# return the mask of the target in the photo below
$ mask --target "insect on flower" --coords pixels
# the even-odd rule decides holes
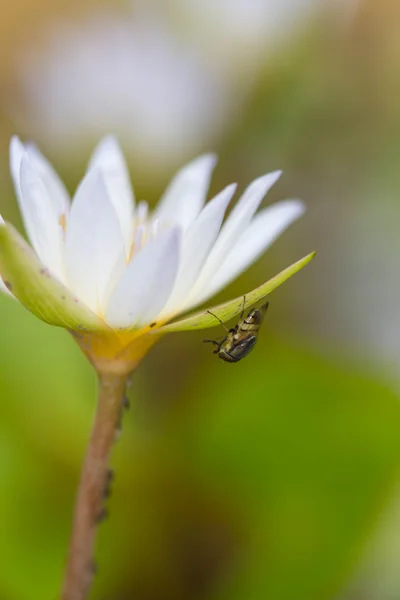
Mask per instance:
[[[304,213],[304,204],[296,199],[284,200],[257,211],[263,198],[281,175],[280,171],[271,172],[255,179],[247,186],[225,220],[225,213],[236,189],[236,184],[230,184],[206,204],[209,185],[216,158],[212,153],[200,156],[178,171],[151,214],[145,202],[136,203],[123,153],[115,137],[109,135],[101,140],[91,157],[87,171],[77,189],[72,202],[63,183],[49,162],[32,143],[24,144],[14,135],[10,145],[10,165],[17,198],[31,248],[12,226],[0,217],[0,292],[15,298],[36,316],[49,324],[69,330],[90,361],[99,368],[118,362],[118,368],[130,372],[164,333],[202,328],[210,325],[210,318],[205,310],[180,318],[185,313],[213,297],[257,260],[287,227]],[[222,359],[236,361],[245,356],[253,345],[264,311],[260,309],[252,313],[232,331],[228,331],[223,342],[215,344]],[[313,252],[252,291],[254,303],[264,298],[312,259]],[[228,302],[230,316],[239,315],[242,308],[242,297]]]
[[[257,336],[269,304],[268,300],[264,305],[259,308],[252,309],[243,320],[245,300],[245,295],[243,301],[243,309],[239,321],[234,328],[228,330],[220,319],[210,311],[206,311],[218,320],[227,332],[227,335],[220,341],[207,339],[203,341],[211,343],[216,346],[214,353],[219,355],[221,359],[227,362],[237,362],[249,354],[253,348],[257,340]]]

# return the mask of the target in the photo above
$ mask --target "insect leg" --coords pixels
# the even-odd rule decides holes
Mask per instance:
[[[216,347],[213,351],[214,354],[218,354],[222,345],[226,339],[226,337],[225,337],[220,341],[208,339],[203,340],[203,342],[208,342],[214,344]]]
[[[220,345],[216,340],[206,339],[205,340],[204,338],[203,343],[211,343],[219,347]]]

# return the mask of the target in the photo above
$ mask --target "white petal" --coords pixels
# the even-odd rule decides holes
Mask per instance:
[[[117,140],[112,136],[107,136],[100,141],[91,158],[89,169],[98,168],[102,169],[110,200],[118,217],[123,237],[126,255],[128,257],[130,253],[133,241],[134,221],[134,196],[127,167],[124,156]]]
[[[10,297],[14,297],[13,294],[12,294],[4,283],[0,276],[0,293],[4,293],[10,296]]]
[[[82,332],[85,331],[100,332],[108,329],[103,320],[98,317],[87,307],[62,283],[52,275],[49,269],[44,267],[34,251],[16,230],[9,224],[0,224],[0,271],[6,286],[10,288],[15,298],[38,318],[50,324]]]
[[[234,246],[217,272],[198,298],[197,303],[203,302],[223,288],[250,266],[277,238],[288,226],[302,215],[305,209],[303,203],[298,200],[287,200],[275,204],[261,211],[253,220]]]
[[[174,284],[179,265],[181,233],[180,228],[176,227],[168,231],[162,233],[133,257],[124,274],[116,286],[111,296],[106,315],[107,322],[113,327],[125,328],[148,323],[157,316],[167,301]]]
[[[60,280],[64,280],[63,251],[63,233],[59,222],[57,213],[48,192],[35,163],[25,153],[21,161],[19,185],[20,192],[17,196],[26,231],[33,247],[42,263],[52,271]]]
[[[192,224],[187,231],[184,237],[182,251],[182,257],[176,284],[163,314],[168,312],[174,305],[177,306],[187,295],[190,291],[199,274],[210,251],[218,235],[226,209],[236,190],[236,184],[232,184],[228,186],[210,201],[207,204],[198,217]]]
[[[200,212],[205,202],[210,182],[212,171],[216,163],[216,156],[212,154],[208,154],[199,157],[187,165],[179,171],[171,182],[163,195],[155,212],[155,217],[160,219],[160,221],[170,225],[179,224],[185,229],[194,221]]]
[[[1,293],[5,293],[8,295],[12,296],[11,292],[9,291],[7,287],[4,283],[1,277],[0,278],[0,291]],[[0,214],[0,225],[3,224],[3,225],[5,224],[4,220]]]
[[[56,209],[59,218],[64,215],[68,215],[70,207],[70,198],[65,186],[55,170],[46,158],[45,158],[34,144],[28,142],[25,146],[28,155],[37,168],[47,189],[49,195]]]
[[[18,197],[20,194],[20,182],[19,180],[22,158],[26,152],[28,156],[41,178],[53,205],[59,220],[62,215],[68,215],[70,203],[69,195],[63,183],[54,169],[48,161],[40,152],[33,143],[29,143],[24,146],[17,136],[13,136],[10,145],[10,158],[11,172]]]
[[[109,294],[118,277],[122,274],[125,267],[125,255],[122,236],[118,220],[108,195],[102,172],[98,169],[92,169],[86,175],[77,190],[71,209],[66,235],[66,265],[67,277],[71,288],[96,314],[102,314]]]
[[[196,285],[196,289],[193,293],[201,293],[201,290],[207,285],[221,265],[241,234],[247,227],[264,197],[271,187],[280,177],[282,171],[276,171],[263,176],[255,180],[247,187],[223,226],[220,234],[212,250]]]
[[[25,147],[17,136],[13,136],[10,143],[10,170],[18,200],[20,202],[21,189],[20,188],[20,178],[21,164],[22,158],[26,152]]]

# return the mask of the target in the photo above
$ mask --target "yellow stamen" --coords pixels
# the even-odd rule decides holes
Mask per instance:
[[[65,213],[61,215],[59,219],[59,224],[65,233],[66,229],[67,219],[66,220],[66,215]]]

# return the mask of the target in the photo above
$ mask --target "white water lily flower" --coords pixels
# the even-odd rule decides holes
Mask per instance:
[[[116,140],[110,136],[103,139],[95,150],[86,173],[71,202],[65,187],[52,167],[34,145],[24,144],[16,137],[12,139],[10,152],[12,176],[25,227],[33,252],[10,225],[0,222],[0,271],[2,275],[2,287],[17,298],[38,317],[52,324],[63,326],[74,331],[92,332],[111,331],[117,333],[156,330],[176,316],[204,302],[228,284],[256,260],[287,227],[304,212],[303,204],[297,200],[285,200],[256,212],[265,195],[281,174],[277,171],[260,177],[248,186],[224,222],[225,212],[235,192],[235,184],[230,185],[205,204],[212,171],[216,163],[215,155],[204,155],[191,162],[176,174],[152,214],[144,201],[136,204],[123,154]],[[265,291],[264,295],[301,267],[303,263]],[[239,311],[232,312],[223,316],[225,320]]]

